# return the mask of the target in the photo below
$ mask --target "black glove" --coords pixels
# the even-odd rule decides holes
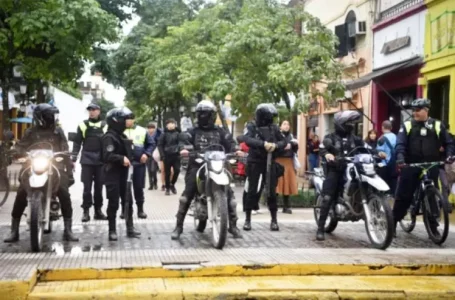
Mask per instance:
[[[396,165],[397,171],[399,174],[401,170],[405,165],[405,160],[403,156],[402,155],[398,155],[400,156],[397,156]]]

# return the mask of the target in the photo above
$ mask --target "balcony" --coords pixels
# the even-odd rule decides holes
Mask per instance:
[[[376,21],[378,22],[397,16],[410,9],[417,6],[423,5],[425,1],[423,0],[405,0],[379,13],[379,19]]]

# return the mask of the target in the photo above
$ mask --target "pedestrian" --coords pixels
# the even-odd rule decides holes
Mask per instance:
[[[57,116],[59,112],[57,108],[47,104],[38,104],[33,111],[33,127],[27,129],[22,139],[16,143],[15,147],[19,155],[24,155],[27,151],[34,150],[51,150],[57,152],[68,152],[69,148],[67,139],[61,127],[57,126]],[[61,210],[64,221],[64,230],[63,239],[67,241],[76,241],[80,240],[72,233],[72,218],[73,212],[71,198],[69,191],[70,182],[69,181],[73,170],[66,167],[72,164],[65,161],[53,163],[60,175],[60,182],[57,192],[57,196],[61,205]],[[19,241],[19,227],[21,218],[27,206],[27,193],[25,185],[28,185],[28,180],[26,184],[23,180],[19,180],[20,184],[17,191],[11,215],[12,219],[10,235],[3,242],[11,243]],[[31,166],[28,164],[24,164],[21,169],[20,174],[24,174],[26,169]],[[46,148],[45,145],[51,145],[51,149]]]
[[[254,208],[258,207],[259,200],[265,183],[269,183],[266,189],[268,207],[271,215],[271,223],[270,227],[271,231],[278,231],[276,191],[277,179],[284,174],[284,168],[279,164],[274,161],[280,151],[284,149],[287,150],[291,149],[291,145],[287,144],[277,125],[273,121],[277,117],[278,113],[274,105],[269,103],[259,104],[256,109],[255,116],[255,121],[248,123],[243,139],[250,148],[248,155],[247,173],[248,181],[248,192],[246,204],[246,217],[243,229],[247,231],[251,231],[251,213]],[[270,166],[267,164],[269,152],[272,154],[272,162]],[[270,169],[270,175],[266,170]]]
[[[133,118],[126,120],[126,124],[127,128],[124,133],[127,137],[129,139],[133,141],[134,149],[134,158],[132,162],[134,170],[133,175],[133,184],[134,196],[137,207],[137,214],[139,218],[143,219],[147,218],[147,214],[144,211],[144,202],[145,198],[144,194],[146,171],[146,161],[152,156],[153,150],[156,146],[155,142],[152,136],[149,135],[146,129],[135,124],[134,115]],[[124,207],[124,203],[122,200],[122,207]],[[122,213],[121,218],[124,217]]]
[[[290,131],[290,125],[289,121],[285,120],[281,123],[280,129],[286,144],[290,144],[292,148],[279,152],[276,162],[280,164],[284,167],[284,175],[278,179],[278,185],[277,183],[276,193],[282,196],[283,202],[283,213],[288,214],[292,214],[292,211],[290,201],[290,195],[298,195],[298,186],[297,182],[296,171],[294,167],[294,158],[298,150],[298,143]]]
[[[147,166],[149,182],[149,186],[148,190],[158,189],[158,182],[157,173],[159,168],[158,163],[152,156],[150,156],[147,161]],[[157,145],[159,137],[161,133],[161,132],[157,130],[156,125],[154,122],[149,122],[147,126],[148,133],[151,138],[153,139],[154,143],[156,145]],[[153,152],[154,150],[155,152],[156,147],[155,145]]]
[[[179,135],[180,131],[176,126],[176,122],[173,118],[166,120],[166,128],[158,143],[158,147],[160,154],[161,159],[163,160],[164,166],[165,177],[166,195],[170,195],[170,193],[177,194],[177,191],[175,187],[175,184],[178,178],[180,170],[180,163],[179,140]],[[173,174],[171,174],[171,167],[173,170]]]
[[[378,140],[377,146],[376,150],[379,152],[379,156],[383,158],[382,162],[384,166],[378,169],[378,174],[388,185],[390,189],[390,193],[393,197],[394,193],[395,195],[396,185],[398,175],[396,171],[396,156],[395,149],[397,137],[391,130],[393,129],[391,121],[387,120],[382,123],[382,130],[383,134]]]
[[[308,142],[308,149],[309,159],[310,171],[312,171],[319,166],[319,145],[320,143],[318,135],[314,134],[310,140]]]
[[[107,113],[106,121],[109,129],[102,139],[103,158],[105,175],[105,181],[108,201],[108,207],[107,211],[108,215],[109,232],[108,237],[110,241],[117,241],[116,222],[116,216],[119,206],[120,199],[125,203],[126,192],[131,198],[131,191],[127,191],[128,169],[132,163],[134,157],[132,141],[128,139],[124,133],[127,126],[127,120],[134,120],[134,114],[127,107],[115,108]],[[127,220],[127,237],[137,237],[141,233],[135,230],[132,215],[133,211],[132,206],[132,198],[128,203],[129,206]],[[131,126],[134,122],[128,122]]]
[[[107,125],[100,118],[101,109],[99,105],[92,103],[87,106],[89,114],[89,118],[78,125],[76,136],[73,142],[72,161],[76,162],[82,146],[82,151],[80,161],[82,167],[81,176],[81,180],[84,186],[83,193],[83,201],[82,205],[83,211],[82,222],[86,222],[90,221],[90,215],[89,210],[93,205],[95,210],[94,215],[94,220],[107,220],[106,215],[102,212],[103,198],[102,192],[103,184],[103,180],[101,154],[101,138],[107,129]],[[92,185],[94,188],[93,198],[92,196]]]
[[[368,133],[367,137],[365,139],[365,143],[372,149],[376,149],[377,145],[377,131],[373,129],[371,129]]]
[[[449,178],[447,170],[450,172],[451,170],[448,165],[444,165],[440,166],[440,172],[439,176],[441,184],[441,193],[445,201],[447,201],[449,208],[449,212],[452,213],[452,205],[449,200],[450,193],[451,189],[451,185],[448,179]],[[443,123],[445,124],[447,131],[448,135],[452,138],[453,141],[454,137],[450,132],[450,126],[447,122]],[[444,160],[446,156],[446,151],[444,147],[441,147],[440,152],[441,150],[441,160]]]

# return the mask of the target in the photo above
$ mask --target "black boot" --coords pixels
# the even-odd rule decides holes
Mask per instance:
[[[80,240],[73,234],[72,229],[72,219],[70,218],[65,218],[64,221],[64,237],[63,235],[64,240],[69,241],[76,242]]]
[[[143,203],[141,204],[137,204],[138,210],[138,214],[137,212],[138,218],[142,219],[146,219],[147,218],[147,214],[144,212],[143,207]]]
[[[90,221],[90,217],[89,210],[88,208],[84,208],[83,211],[83,216],[81,221],[85,223],[86,222]]]
[[[127,237],[134,238],[136,238],[140,236],[142,234],[134,228],[132,213],[131,213],[127,221],[126,228],[127,226]]]
[[[123,219],[125,218],[124,213],[124,207],[125,206],[121,205],[121,211],[120,218]]]
[[[5,239],[4,240],[5,243],[13,243],[18,241],[19,239],[19,234],[20,218],[12,218],[11,227],[11,231],[9,236]]]
[[[94,219],[97,220],[107,220],[107,216],[102,212],[101,208],[96,208],[98,209],[95,209]]]
[[[246,213],[246,217],[245,222],[243,228],[243,230],[247,231],[251,231],[252,228],[251,223],[251,210],[244,212]]]
[[[109,223],[109,232],[108,237],[109,241],[117,241],[118,239],[118,237],[116,231],[116,220],[114,219],[110,219],[108,223]]]
[[[290,207],[290,201],[289,196],[283,196],[283,213],[288,214],[292,214],[292,211]]]
[[[273,231],[279,231],[279,227],[277,221],[277,211],[272,211],[270,212],[271,214],[271,221],[270,230]]]
[[[320,209],[320,214],[318,222],[318,228],[316,236],[317,241],[321,241],[325,240],[325,224],[329,213],[331,202],[331,197],[329,196],[324,196]]]
[[[233,236],[235,239],[239,239],[242,238],[241,232],[240,231],[237,227],[236,222],[237,224],[237,218],[233,219],[230,219],[229,222],[229,227],[228,232],[233,235]]]
[[[178,207],[176,226],[174,230],[171,235],[171,239],[174,240],[178,240],[183,232],[183,226],[185,217],[190,205],[190,203],[186,196],[182,195],[180,198],[179,209]]]

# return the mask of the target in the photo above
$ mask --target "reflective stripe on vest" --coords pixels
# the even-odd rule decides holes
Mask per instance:
[[[434,123],[435,128],[435,132],[436,132],[438,138],[439,138],[441,130],[441,122],[436,120]],[[404,124],[407,135],[409,135],[411,131],[412,127],[412,125],[411,121],[406,121]]]
[[[79,127],[81,130],[83,138],[85,138],[88,127],[85,122],[83,122],[79,124]],[[101,128],[102,122],[100,121],[96,123],[88,122],[89,127],[97,128]],[[107,131],[108,127],[106,124],[102,129],[105,134]]]
[[[125,130],[124,134],[131,140],[132,140],[134,145],[137,146],[144,146],[145,138],[146,140],[147,131],[145,128],[138,126],[134,127],[136,128],[130,128]]]

